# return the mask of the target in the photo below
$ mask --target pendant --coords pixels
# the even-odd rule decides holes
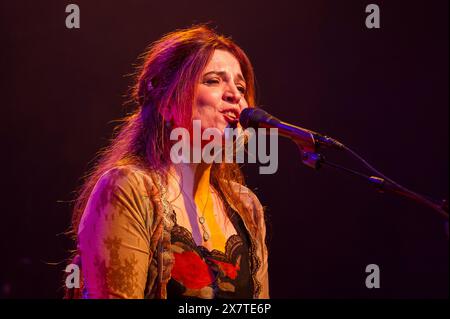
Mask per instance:
[[[200,224],[202,224],[203,225],[205,221],[205,219],[202,215],[200,218],[199,216],[199,220]]]
[[[203,236],[204,241],[208,241],[210,237],[208,233],[206,231],[205,233],[204,231]]]

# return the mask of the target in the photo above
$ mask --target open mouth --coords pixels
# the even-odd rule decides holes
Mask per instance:
[[[223,113],[225,119],[231,126],[235,126],[238,123],[239,119],[239,115],[237,111],[233,110],[227,110],[222,112],[222,115]]]

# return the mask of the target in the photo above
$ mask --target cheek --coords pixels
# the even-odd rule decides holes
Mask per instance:
[[[221,100],[221,94],[216,90],[205,88],[199,88],[195,102],[193,106],[193,118],[199,118],[204,117],[213,116],[215,112],[219,111],[219,108]]]

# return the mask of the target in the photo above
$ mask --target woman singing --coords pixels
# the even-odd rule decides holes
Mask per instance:
[[[230,39],[217,34],[206,26],[197,26],[168,34],[150,46],[132,91],[137,110],[125,119],[109,147],[105,150],[81,189],[74,208],[72,228],[77,244],[76,255],[73,262],[79,265],[81,270],[81,285],[79,289],[66,289],[66,298],[269,298],[268,279],[268,255],[265,240],[266,231],[263,208],[255,195],[246,187],[239,166],[235,163],[174,163],[170,155],[174,141],[169,138],[173,128],[184,128],[192,133],[193,120],[200,120],[202,131],[212,127],[224,134],[225,128],[238,126],[239,113],[246,107],[254,105],[255,95],[253,68],[245,53]]]

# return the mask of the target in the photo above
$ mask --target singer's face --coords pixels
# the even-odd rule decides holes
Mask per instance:
[[[237,59],[229,52],[222,50],[216,50],[203,72],[197,87],[197,93],[193,108],[193,120],[201,120],[201,125],[202,131],[207,128],[217,128],[223,135],[225,127],[238,125],[239,116],[241,111],[248,106],[244,97],[246,88],[246,84],[242,74],[240,65]]]

